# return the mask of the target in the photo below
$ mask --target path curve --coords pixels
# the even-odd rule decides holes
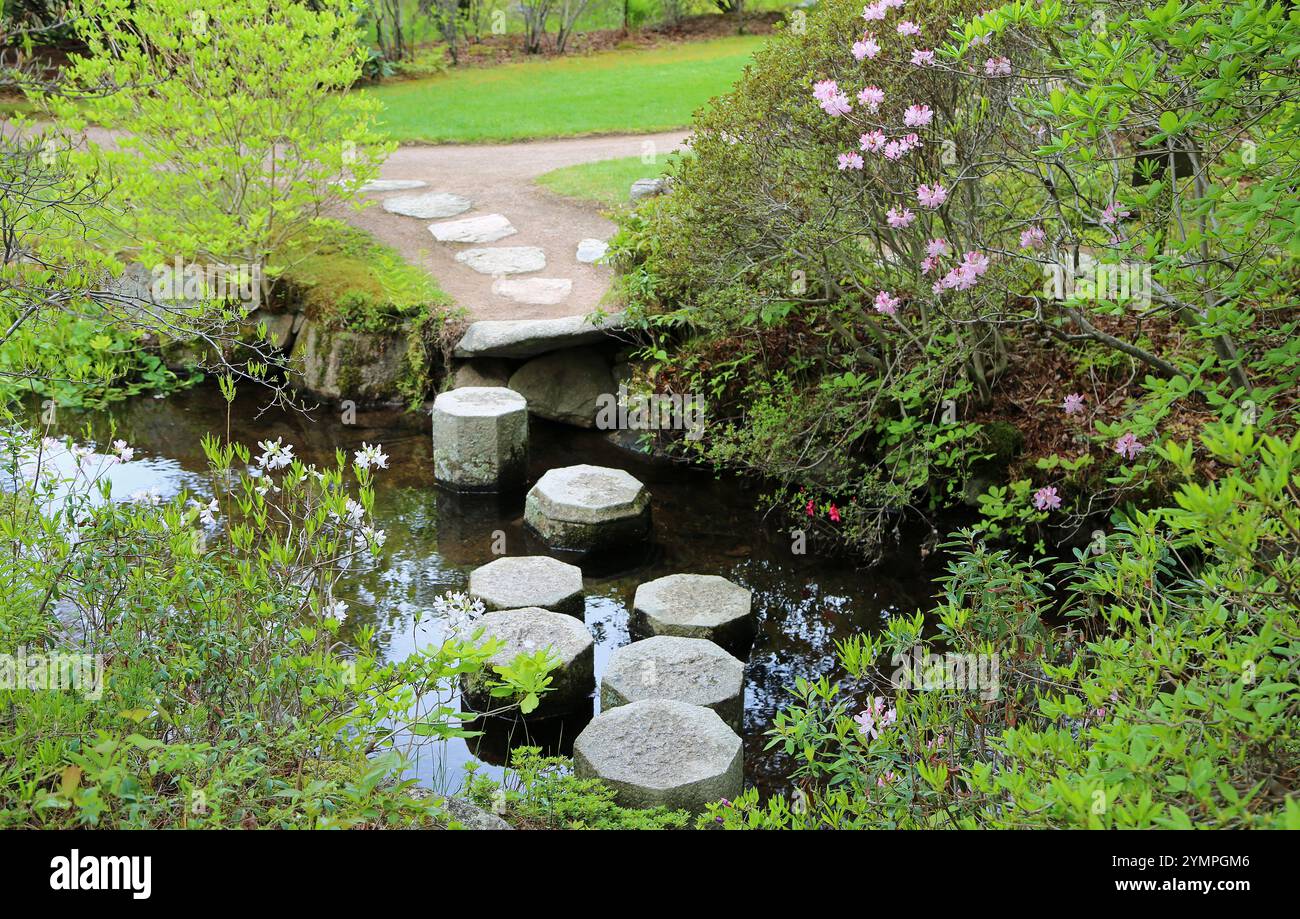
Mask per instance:
[[[586,315],[599,306],[612,281],[611,268],[577,262],[578,241],[587,238],[608,240],[616,228],[593,204],[569,201],[535,184],[536,177],[562,167],[608,159],[642,155],[649,150],[661,157],[679,148],[690,134],[686,130],[661,133],[534,141],[500,145],[400,146],[380,169],[380,180],[417,180],[428,184],[416,189],[366,193],[373,205],[365,210],[340,212],[338,216],[399,251],[407,261],[427,270],[471,319],[536,319]],[[545,269],[514,275],[512,279],[544,278],[572,280],[572,290],[561,302],[550,305],[518,303],[493,291],[493,278],[454,260],[457,253],[473,248],[494,248],[515,246],[539,246],[547,256]],[[470,198],[472,207],[451,221],[501,213],[518,232],[489,244],[437,242],[427,227],[441,221],[390,214],[380,204],[385,198],[442,191]]]

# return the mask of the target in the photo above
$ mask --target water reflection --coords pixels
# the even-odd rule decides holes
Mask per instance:
[[[654,547],[649,553],[596,568],[585,562],[586,622],[594,636],[597,680],[612,650],[629,641],[628,612],[638,584],[672,573],[720,574],[752,590],[758,630],[747,664],[744,728],[747,780],[766,791],[782,787],[786,764],[779,751],[765,751],[764,732],[789,698],[785,690],[798,675],[813,678],[834,671],[834,640],[881,627],[883,614],[925,606],[938,563],[933,555],[925,568],[915,548],[874,569],[861,569],[837,560],[792,554],[789,536],[753,510],[754,496],[743,484],[637,456],[612,445],[604,434],[533,422],[529,485],[549,468],[582,462],[624,468],[645,482],[653,494]],[[200,438],[207,433],[226,434],[251,446],[260,440],[284,438],[307,463],[332,464],[336,449],[358,450],[362,442],[383,444],[391,468],[377,474],[374,523],[388,532],[380,568],[345,581],[337,595],[349,603],[349,628],[373,623],[384,654],[396,660],[441,639],[449,626],[431,611],[433,598],[466,587],[470,570],[495,558],[494,549],[517,556],[545,551],[524,532],[522,495],[458,495],[434,487],[428,417],[391,410],[359,410],[355,424],[343,425],[341,414],[324,407],[308,416],[261,410],[256,398],[239,398],[228,412],[215,387],[204,386],[161,400],[139,399],[100,413],[60,412],[60,433],[83,439],[86,423],[100,445],[120,437],[137,449],[136,460],[110,471],[123,477],[122,494],[155,487],[166,497],[185,489],[203,496],[207,487]],[[466,763],[479,762],[488,773],[498,773],[510,746],[526,739],[563,752],[569,750],[583,718],[543,723],[486,725],[484,737],[423,749],[413,770],[422,782],[445,791],[457,787]]]

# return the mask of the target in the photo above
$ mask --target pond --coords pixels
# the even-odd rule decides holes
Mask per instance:
[[[766,793],[784,789],[790,764],[779,750],[764,750],[775,713],[791,699],[785,689],[799,676],[835,675],[835,642],[858,632],[879,629],[888,616],[927,607],[942,563],[935,554],[924,560],[916,543],[906,544],[877,567],[857,567],[842,559],[795,553],[789,531],[756,511],[754,485],[648,457],[618,445],[605,433],[531,420],[529,484],[550,468],[585,463],[625,469],[643,481],[652,493],[654,538],[651,550],[618,571],[585,570],[585,620],[595,639],[597,681],[611,652],[629,641],[628,615],[637,585],[673,573],[717,574],[751,590],[758,632],[747,660],[743,731],[746,781]],[[324,406],[307,415],[269,408],[251,394],[236,399],[230,415],[230,437],[253,448],[258,440],[283,438],[304,461],[332,466],[336,448],[351,452],[364,442],[383,445],[390,467],[376,476],[374,524],[387,532],[384,554],[376,571],[342,579],[338,595],[349,603],[348,629],[361,622],[375,625],[384,653],[395,660],[440,639],[446,625],[431,612],[432,600],[449,591],[464,591],[471,570],[494,559],[504,532],[506,555],[525,555],[546,552],[523,528],[523,497],[459,496],[434,485],[429,416],[390,409],[358,409],[348,424],[339,410]],[[53,432],[86,440],[87,425],[96,444],[108,443],[110,426],[136,450],[135,461],[112,469],[115,499],[153,488],[166,498],[183,490],[202,495],[208,489],[201,437],[226,432],[226,408],[215,386],[203,385],[162,399],[140,398],[95,413],[60,409]],[[465,764],[477,760],[488,774],[499,775],[509,746],[529,740],[567,752],[584,719],[490,730],[483,738],[439,744],[440,755],[417,760],[414,773],[422,783],[443,792],[458,787]]]

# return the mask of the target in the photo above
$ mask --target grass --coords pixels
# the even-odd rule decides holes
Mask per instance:
[[[764,39],[756,36],[738,36],[710,41],[503,65],[498,67],[457,71],[426,79],[395,83],[364,90],[377,96],[385,105],[380,127],[392,140],[420,142],[488,142],[612,133],[644,133],[685,127],[696,109],[731,87]]]
[[[579,200],[593,202],[605,208],[612,208],[628,201],[630,185],[638,179],[658,177],[666,172],[672,161],[669,157],[660,158],[653,164],[644,163],[639,156],[598,161],[561,168],[539,176],[536,182],[556,194]]]

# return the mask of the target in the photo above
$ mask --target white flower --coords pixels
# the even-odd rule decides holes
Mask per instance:
[[[275,470],[291,465],[294,459],[292,445],[282,445],[282,439],[278,438],[273,442],[268,440],[257,443],[264,452],[257,460],[259,467]]]
[[[134,503],[155,506],[161,503],[161,494],[157,488],[151,488],[134,491],[129,497],[129,500]]]
[[[387,469],[388,456],[382,452],[382,445],[369,446],[363,441],[362,450],[355,452],[355,464],[362,468],[370,468],[372,465],[381,469]]]
[[[341,623],[346,619],[347,615],[348,604],[341,600],[336,600],[324,607],[323,611],[325,615],[338,621]]]
[[[201,508],[199,520],[206,526],[212,526],[216,524],[216,515],[219,510],[219,505],[217,499],[213,498],[209,503]]]
[[[373,545],[377,549],[383,546],[386,538],[386,534],[384,530],[377,530],[368,526],[362,528],[355,538],[355,544],[358,549],[365,549]]]
[[[113,450],[122,463],[132,462],[135,450],[132,447],[128,446],[126,440],[114,440],[113,446]]]

